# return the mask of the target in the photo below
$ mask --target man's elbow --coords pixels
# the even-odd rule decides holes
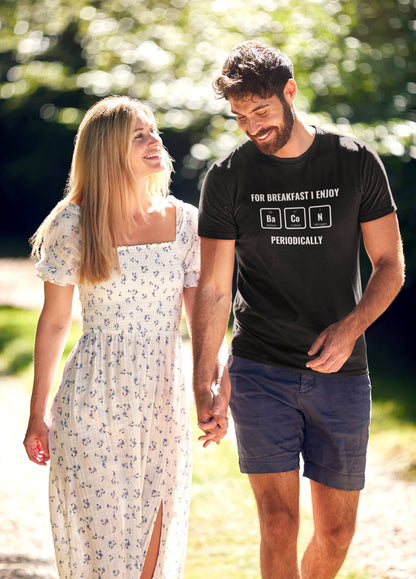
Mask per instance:
[[[403,286],[405,282],[405,263],[403,253],[395,259],[388,261],[388,265],[390,272],[389,276],[392,284],[397,295]]]
[[[222,304],[230,304],[232,299],[231,287],[230,289],[214,284],[207,284],[201,283],[198,287],[197,295],[200,301],[209,304],[216,307]]]
[[[396,275],[398,287],[398,292],[402,288],[405,282],[406,273],[405,270],[406,269],[405,264],[405,260],[403,250],[401,246],[401,250],[397,258],[396,263]]]

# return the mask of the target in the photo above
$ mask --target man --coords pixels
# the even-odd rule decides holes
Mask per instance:
[[[229,316],[234,257],[238,267],[233,336],[228,366],[231,383],[230,405],[235,425],[241,471],[248,474],[257,502],[261,535],[260,555],[263,578],[327,579],[335,577],[344,560],[355,530],[359,493],[363,486],[370,411],[370,388],[363,332],[393,301],[404,281],[404,260],[395,209],[385,171],[377,155],[364,143],[305,124],[297,115],[294,103],[297,89],[290,60],[278,50],[250,40],[235,47],[214,84],[217,94],[228,100],[241,128],[250,139],[226,158],[212,166],[204,182],[200,205],[201,279],[196,298],[193,325],[194,357],[194,391],[204,446],[220,439],[226,426],[227,372],[219,386],[216,361]],[[299,523],[299,454],[303,454],[304,475],[310,479],[315,532],[298,567],[297,542]],[[358,259],[361,234],[372,266],[372,275],[362,295]]]

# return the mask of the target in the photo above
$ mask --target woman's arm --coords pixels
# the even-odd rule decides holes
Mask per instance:
[[[39,319],[36,332],[34,352],[34,380],[30,408],[30,415],[24,445],[29,458],[37,464],[44,465],[49,458],[48,435],[48,428],[45,416],[48,400],[52,385],[54,376],[64,348],[71,324],[72,304],[74,286],[59,286],[45,281],[44,288],[44,304]]]

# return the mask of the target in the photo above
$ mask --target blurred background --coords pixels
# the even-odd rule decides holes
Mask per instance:
[[[414,191],[416,175],[416,0],[6,0],[0,2],[0,382],[13,388],[0,388],[0,413],[9,450],[0,460],[3,499],[0,503],[0,577],[56,578],[51,553],[43,553],[49,534],[46,508],[41,504],[33,517],[27,515],[47,480],[34,482],[39,469],[30,470],[20,442],[25,426],[32,370],[33,337],[40,304],[26,299],[42,290],[34,283],[28,238],[62,196],[70,165],[75,134],[84,113],[96,100],[111,94],[127,94],[147,101],[154,107],[165,144],[176,161],[171,191],[179,198],[198,206],[201,182],[212,160],[225,155],[243,140],[226,102],[214,98],[211,84],[233,46],[246,39],[260,39],[285,51],[294,63],[298,88],[297,111],[308,122],[361,138],[375,147],[385,165],[397,204],[407,263],[407,283],[391,307],[366,333],[373,384],[372,452],[376,456],[377,470],[371,470],[368,495],[364,494],[362,516],[367,518],[354,548],[361,557],[339,576],[351,579],[415,577],[413,504],[416,475],[415,317],[416,309],[416,221]],[[233,441],[208,454],[196,449],[187,579],[215,575],[234,579],[258,577],[257,532],[254,502],[246,478],[239,476]],[[9,307],[22,288],[26,301],[24,307]],[[370,272],[367,257],[362,256],[364,284]],[[67,354],[81,330],[77,328],[68,341]],[[374,565],[372,574],[350,570]],[[44,564],[48,567],[29,572],[28,565]],[[215,479],[215,507],[212,501]],[[2,300],[3,288],[9,296]]]
[[[244,39],[259,39],[283,49],[293,61],[299,92],[296,103],[298,111],[311,122],[362,138],[378,151],[386,166],[398,207],[407,263],[407,284],[392,307],[367,333],[371,357],[377,357],[382,368],[416,368],[413,330],[415,325],[416,229],[414,186],[416,179],[416,0],[99,0],[0,0],[0,257],[28,256],[28,238],[62,195],[70,164],[75,131],[87,108],[100,98],[110,94],[127,94],[147,101],[155,108],[165,143],[176,161],[172,188],[173,194],[197,206],[201,182],[211,161],[228,153],[243,137],[228,112],[227,102],[215,99],[210,85],[232,47]],[[368,272],[367,260],[363,260],[364,278]]]

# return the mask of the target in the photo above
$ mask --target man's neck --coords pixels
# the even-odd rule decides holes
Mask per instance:
[[[306,152],[309,149],[313,142],[315,137],[316,131],[315,127],[306,124],[296,116],[295,119],[290,139],[274,156],[281,158],[295,158],[300,156]]]

